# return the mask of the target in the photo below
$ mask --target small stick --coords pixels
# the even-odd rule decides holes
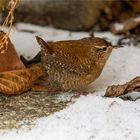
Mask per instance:
[[[7,42],[9,41],[7,41],[9,37],[9,35],[11,31],[13,25],[14,17],[14,12],[17,5],[20,0],[12,0],[10,1],[8,6],[9,10],[8,14],[5,20],[2,25],[1,29],[0,30],[3,31],[4,31],[4,26],[9,26],[9,30],[7,34],[5,31],[5,35],[1,38],[0,39],[0,53],[5,53],[5,52],[7,49]]]

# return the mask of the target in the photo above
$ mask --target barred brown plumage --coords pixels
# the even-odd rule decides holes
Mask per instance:
[[[112,51],[113,47],[110,43],[105,40],[101,38],[95,37],[89,37],[78,40],[73,40],[59,41],[48,43],[47,43],[42,39],[40,37],[36,37],[39,44],[40,44],[41,48],[41,61],[45,69],[48,76],[48,79],[52,88],[58,88],[63,91],[74,90],[76,90],[86,86],[98,78],[101,73],[106,62]]]

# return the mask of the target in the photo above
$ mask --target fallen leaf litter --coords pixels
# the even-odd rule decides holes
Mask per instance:
[[[45,117],[56,112],[61,110],[65,108],[71,103],[72,103],[70,99],[69,101],[68,99],[63,101],[59,99],[57,95],[49,95],[48,93],[38,92],[28,92],[20,95],[12,96],[10,96],[10,97],[6,95],[0,94],[0,130],[13,129],[18,129],[24,127],[31,128],[31,126],[35,124],[35,120],[39,119],[37,118]]]

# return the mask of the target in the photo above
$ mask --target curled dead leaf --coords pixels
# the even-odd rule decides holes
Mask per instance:
[[[140,16],[133,18],[131,18],[122,23],[116,23],[111,26],[111,30],[114,34],[127,33],[127,32],[136,28],[140,28],[137,26],[140,26]]]
[[[21,61],[17,54],[15,49],[10,40],[10,38],[6,38],[7,39],[8,39],[5,44],[4,40],[5,42],[5,40],[6,33],[2,31],[0,31],[0,72],[9,71],[14,70],[21,69],[25,68],[24,64]]]
[[[140,92],[140,76],[137,77],[126,83],[122,85],[113,85],[108,87],[105,94],[105,97],[116,97],[127,94],[127,93],[135,91]]]
[[[16,70],[5,72],[0,73],[0,92],[11,95],[18,94],[20,94],[30,89],[31,89],[31,88],[33,84],[39,77],[43,75],[44,71],[44,70],[41,64],[35,64],[37,65],[33,65],[29,68],[25,68],[20,70]]]

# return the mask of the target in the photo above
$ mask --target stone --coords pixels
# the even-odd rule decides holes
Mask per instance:
[[[21,1],[16,11],[15,18],[16,21],[22,21],[31,23],[35,24],[46,25],[51,25],[55,27],[72,30],[87,30],[93,27],[97,21],[100,15],[100,12],[102,8],[104,3],[108,3],[101,0],[27,0],[21,0]]]

